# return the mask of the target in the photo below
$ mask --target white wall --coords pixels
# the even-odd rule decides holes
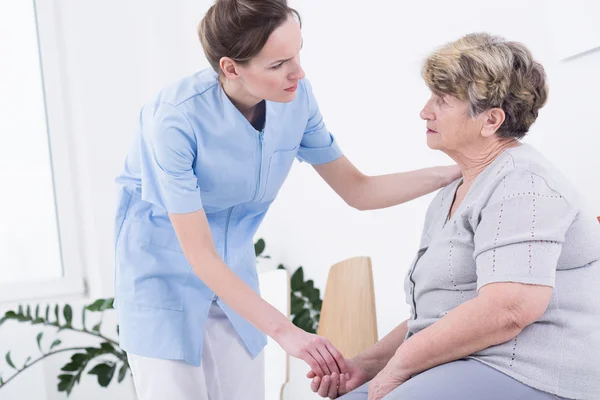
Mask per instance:
[[[600,50],[562,63],[553,44],[569,24],[555,25],[550,18],[557,13],[546,1],[506,0],[499,4],[470,0],[411,2],[373,0],[366,2],[294,0],[304,20],[303,65],[311,81],[330,130],[335,134],[345,153],[364,173],[373,174],[401,171],[450,162],[444,155],[430,150],[425,145],[424,124],[417,115],[428,94],[419,74],[421,60],[435,47],[469,32],[484,30],[524,42],[547,69],[552,94],[527,140],[536,146],[566,174],[600,215],[599,167],[600,131],[595,119],[599,102],[600,82],[594,77],[600,67]],[[77,154],[85,240],[86,263],[92,296],[112,296],[114,178],[119,172],[134,134],[139,106],[162,87],[183,76],[207,65],[194,31],[210,1],[106,0],[89,1],[63,0],[59,3],[67,72],[68,105]],[[355,255],[369,255],[373,261],[379,332],[381,337],[409,315],[402,291],[402,280],[417,246],[424,215],[430,196],[396,208],[362,213],[347,207],[318,177],[308,165],[296,165],[258,234],[267,241],[267,253],[289,267],[304,266],[305,274],[315,280],[316,286],[324,288],[329,265]],[[286,392],[286,399],[308,399],[303,365],[293,362],[292,381]],[[4,350],[6,341],[20,340],[25,330],[15,330],[7,333],[0,329],[0,350]],[[33,391],[33,375],[14,384]],[[89,399],[93,395],[79,391],[71,399]],[[56,370],[48,369],[46,379],[53,379]],[[42,399],[32,391],[25,398]]]

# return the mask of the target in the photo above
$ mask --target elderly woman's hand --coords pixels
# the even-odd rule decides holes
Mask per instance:
[[[408,374],[403,373],[400,369],[395,367],[392,358],[392,361],[381,371],[375,377],[369,384],[368,396],[368,400],[378,400],[382,399],[392,391],[410,378]]]

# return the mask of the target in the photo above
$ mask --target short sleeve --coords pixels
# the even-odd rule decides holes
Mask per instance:
[[[334,137],[327,129],[313,94],[311,85],[307,79],[302,79],[301,84],[304,88],[306,97],[307,97],[309,117],[297,156],[300,161],[305,161],[311,164],[324,164],[335,160],[342,156],[342,152],[337,143]]]
[[[200,210],[202,206],[200,191],[197,178],[193,168],[197,152],[195,136],[191,125],[183,113],[174,106],[164,103],[159,105],[153,114],[149,108],[142,112],[141,125],[141,162],[142,196],[143,200],[157,205],[171,213],[187,213]]]
[[[575,218],[576,210],[564,197],[550,188],[542,178],[530,173],[515,173],[509,175],[501,182],[480,214],[480,220],[475,231],[474,242],[475,247],[474,256],[476,263],[478,291],[484,285],[497,282],[513,282],[542,285],[554,287],[557,264],[567,232]]]

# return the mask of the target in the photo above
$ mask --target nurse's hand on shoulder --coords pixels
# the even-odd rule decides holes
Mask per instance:
[[[310,366],[312,370],[317,376],[322,377],[326,375],[330,375],[334,372],[338,374],[347,372],[345,360],[341,353],[325,338],[317,335],[308,333],[301,329],[291,324],[291,327],[286,327],[286,329],[274,338],[289,355],[303,360]]]
[[[441,178],[442,178],[443,186],[447,186],[462,176],[462,173],[458,165],[454,165],[450,166],[443,166],[435,167]]]

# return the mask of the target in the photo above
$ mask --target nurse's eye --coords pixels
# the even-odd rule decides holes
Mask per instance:
[[[275,70],[280,68],[283,64],[283,62],[280,63],[275,65],[270,68]]]

